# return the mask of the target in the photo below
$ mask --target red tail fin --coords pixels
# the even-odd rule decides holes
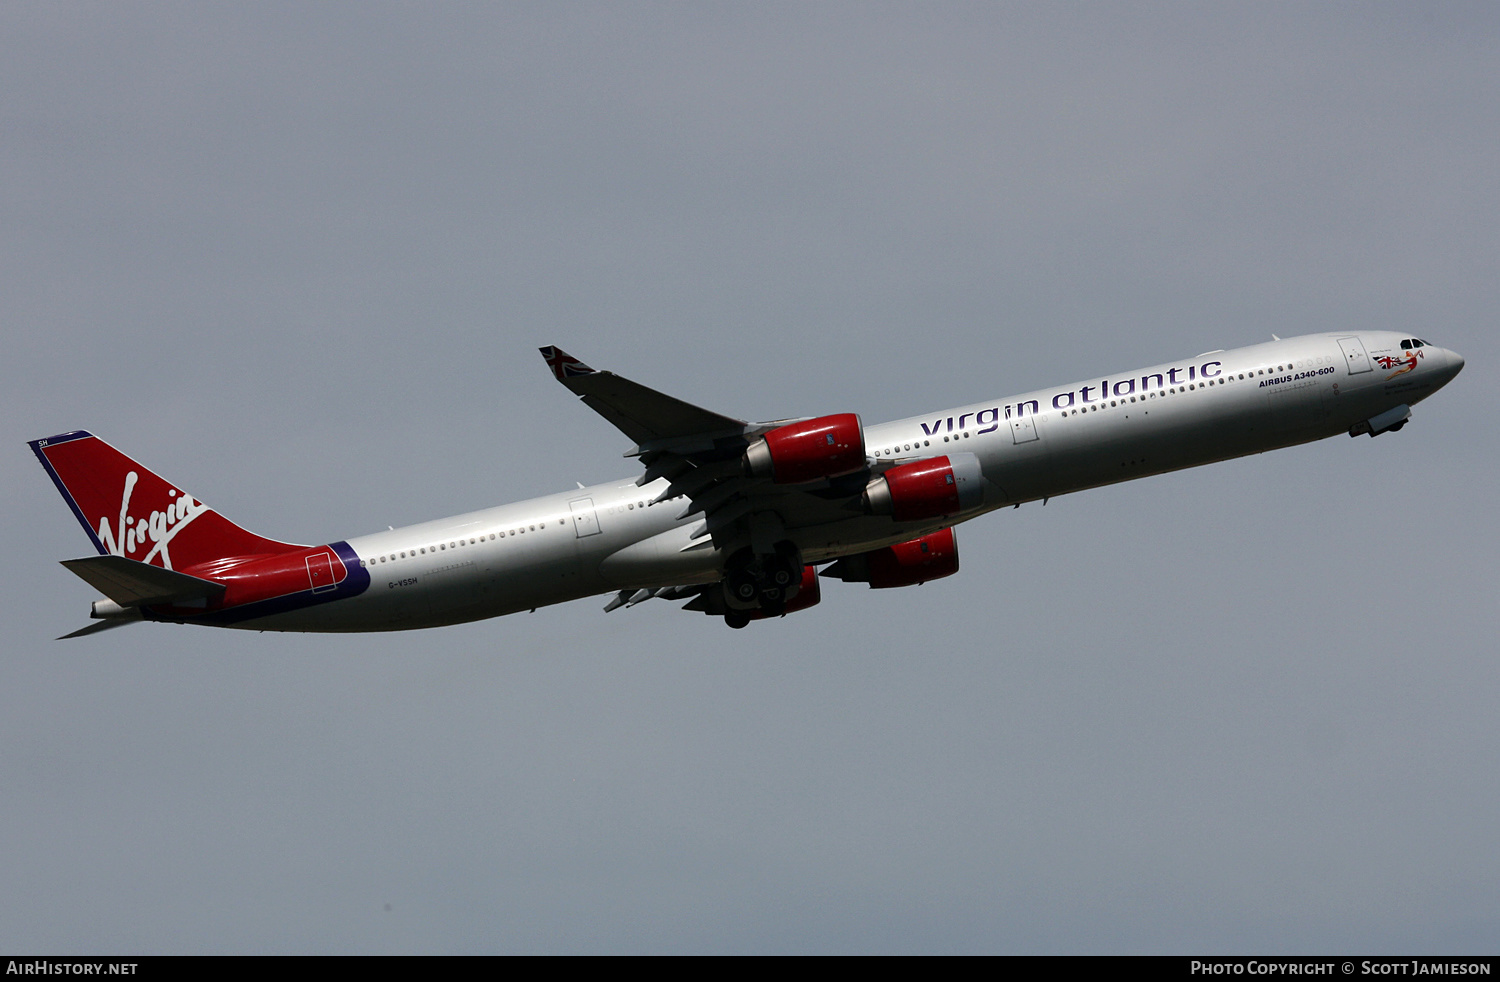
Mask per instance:
[[[280,553],[302,547],[263,538],[243,529],[86,431],[76,431],[30,442],[32,448],[100,552],[156,564],[168,569],[183,570],[224,558]]]

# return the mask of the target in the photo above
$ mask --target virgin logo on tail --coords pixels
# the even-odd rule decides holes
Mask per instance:
[[[99,552],[182,572],[197,571],[204,576],[206,563],[220,569],[225,563],[301,550],[301,546],[270,540],[246,531],[180,488],[88,432],[79,430],[31,442],[32,447]]]
[[[97,532],[99,539],[110,554],[133,558],[131,554],[151,543],[151,547],[139,560],[148,563],[158,558],[164,568],[172,569],[168,545],[173,538],[195,519],[210,509],[189,495],[172,489],[167,493],[175,498],[162,512],[154,510],[145,518],[132,518],[129,513],[132,494],[140,476],[132,469],[125,476],[118,519],[118,537],[111,527],[108,516],[100,518]]]

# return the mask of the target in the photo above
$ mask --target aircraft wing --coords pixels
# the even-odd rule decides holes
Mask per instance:
[[[558,380],[637,444],[625,455],[639,457],[646,470],[637,483],[641,486],[666,477],[669,483],[652,504],[680,497],[687,500],[679,519],[701,512],[704,520],[693,530],[690,548],[707,547],[711,541],[747,540],[758,554],[772,551],[772,543],[785,537],[787,529],[848,520],[850,504],[858,501],[869,478],[860,475],[788,486],[746,474],[743,464],[744,452],[760,435],[795,420],[752,423],[706,410],[608,372],[597,371],[553,345],[539,349]]]
[[[597,371],[556,347],[548,346],[539,349],[557,379],[585,403],[636,442],[638,449],[648,450],[652,447],[722,437],[739,437],[748,431],[749,425],[745,421],[711,412],[606,371]]]

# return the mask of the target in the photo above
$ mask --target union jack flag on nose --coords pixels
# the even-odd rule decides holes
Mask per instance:
[[[561,349],[553,346],[544,346],[539,349],[545,360],[552,370],[556,378],[561,381],[567,378],[594,374],[595,370],[565,352]]]

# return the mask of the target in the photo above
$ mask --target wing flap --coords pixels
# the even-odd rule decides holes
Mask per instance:
[[[225,586],[212,581],[115,555],[102,555],[62,561],[63,565],[122,607],[134,607],[199,600],[217,597],[225,591]]]

